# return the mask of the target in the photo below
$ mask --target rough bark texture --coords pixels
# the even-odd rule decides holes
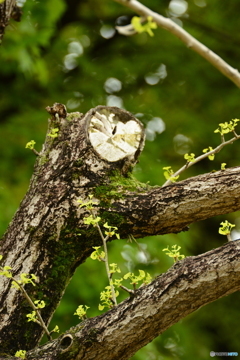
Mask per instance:
[[[14,276],[23,273],[32,273],[38,276],[39,282],[37,289],[30,286],[25,287],[33,299],[42,299],[46,301],[47,306],[42,312],[44,320],[48,323],[61,298],[63,293],[77,266],[84,261],[92,251],[92,246],[101,244],[101,240],[95,228],[89,228],[83,222],[83,217],[89,215],[85,208],[80,208],[77,200],[81,198],[88,201],[88,195],[95,192],[97,186],[102,191],[110,181],[110,176],[119,179],[128,176],[129,171],[135,164],[144,142],[144,133],[142,125],[129,113],[116,108],[110,108],[116,119],[116,123],[126,123],[133,120],[141,127],[142,133],[134,154],[114,162],[109,162],[100,158],[99,154],[95,151],[89,139],[89,126],[91,118],[97,113],[105,113],[109,110],[105,107],[98,107],[90,111],[85,115],[77,113],[67,116],[65,108],[62,104],[57,104],[47,110],[53,115],[50,121],[46,141],[40,154],[37,159],[33,175],[28,192],[1,242],[0,252],[3,256],[3,265],[12,267]],[[13,352],[19,349],[28,349],[36,345],[41,337],[42,329],[36,324],[26,322],[26,316],[31,310],[19,291],[11,288],[10,280],[1,276],[0,281],[0,353],[9,351]],[[110,224],[125,221],[119,215],[116,220],[109,218]],[[108,212],[105,208],[105,222],[108,218]],[[102,200],[108,201],[105,193]],[[58,136],[54,137],[56,133],[54,129],[58,129]]]
[[[0,4],[0,44],[1,44],[5,29],[9,22],[10,18],[12,18],[16,21],[20,21],[21,15],[21,9],[17,6],[16,5],[16,0],[5,0],[4,2]]]
[[[177,263],[164,274],[158,277],[150,284],[137,290],[135,296],[124,301],[115,308],[96,318],[90,319],[70,330],[58,339],[43,346],[28,353],[28,359],[54,360],[63,358],[67,359],[88,360],[92,359],[125,360],[130,358],[134,353],[181,319],[205,305],[223,296],[227,295],[240,289],[240,241],[235,241],[201,255],[187,258]]]
[[[83,219],[88,214],[85,208],[79,208],[78,199],[88,200],[89,194],[94,194],[95,210],[101,217],[103,221],[118,227],[121,238],[126,238],[129,234],[140,237],[186,230],[190,223],[221,214],[239,210],[240,204],[239,167],[199,176],[165,187],[151,187],[140,183],[132,177],[131,172],[143,147],[144,141],[144,132],[141,123],[130,113],[117,108],[99,107],[91,110],[85,115],[79,113],[67,114],[64,105],[56,104],[47,110],[52,116],[44,146],[37,159],[29,189],[0,244],[0,252],[3,256],[2,266],[7,265],[13,267],[13,275],[17,277],[21,273],[33,273],[38,277],[39,281],[36,287],[26,285],[26,289],[33,300],[37,299],[45,301],[47,306],[41,311],[46,324],[49,322],[76,267],[84,261],[92,251],[92,246],[102,245],[96,228],[85,225]],[[31,310],[19,291],[12,289],[9,279],[0,276],[0,355],[7,353],[14,354],[16,350],[23,349],[29,350],[37,345],[42,335],[42,331],[38,324],[26,322],[26,316]],[[158,289],[154,295],[155,281],[152,286],[142,289],[134,299],[121,304],[109,314],[117,313],[129,305],[129,312],[135,308],[136,298],[140,304],[145,296],[153,302],[158,296]],[[107,146],[116,151],[115,161],[109,161],[102,157],[102,150],[93,139],[92,134],[105,138]],[[210,290],[210,302],[223,295],[219,292],[213,296]],[[128,345],[122,337],[120,355]],[[112,326],[120,330],[122,325],[113,317],[117,321]],[[149,341],[141,339],[141,347]],[[165,328],[174,323],[165,321]],[[139,317],[136,313],[133,317],[142,318],[142,309]],[[193,272],[198,272],[198,262]],[[102,316],[91,322],[99,322]],[[118,359],[128,358],[119,355]],[[186,313],[186,308],[179,316]],[[113,330],[105,329],[106,333]],[[236,246],[229,244],[229,248]],[[136,328],[141,327],[140,322]],[[178,277],[179,271],[174,276]]]

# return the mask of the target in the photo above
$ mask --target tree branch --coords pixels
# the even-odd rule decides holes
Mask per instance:
[[[164,274],[156,278],[152,283],[137,290],[134,296],[124,301],[106,313],[95,318],[91,318],[71,329],[57,339],[27,353],[27,359],[53,360],[58,359],[82,359],[87,360],[94,359],[123,360],[128,359],[141,348],[178,321],[205,305],[231,293],[240,290],[240,241],[235,241],[200,255],[186,258],[178,262]]]
[[[0,244],[0,252],[3,256],[1,266],[11,266],[14,278],[18,277],[20,273],[35,274],[39,280],[34,288],[28,283],[25,288],[32,300],[42,300],[47,304],[41,312],[44,323],[48,324],[74,271],[92,252],[92,246],[101,246],[102,242],[96,227],[89,226],[84,223],[84,217],[89,215],[85,208],[79,206],[78,198],[88,201],[89,194],[93,194],[94,207],[93,211],[101,217],[102,221],[118,227],[121,238],[127,238],[130,233],[136,238],[152,235],[183,231],[191,223],[217,215],[240,210],[240,167],[233,168],[199,176],[165,187],[153,187],[140,183],[130,174],[144,145],[144,132],[142,124],[128,112],[117,108],[100,106],[91,110],[85,115],[78,113],[67,114],[65,105],[55,104],[47,109],[51,115],[45,143],[37,158],[29,189]],[[37,345],[42,335],[42,328],[36,323],[26,321],[26,316],[31,310],[20,291],[11,288],[10,280],[0,275],[0,352],[13,354],[20,349],[30,350]],[[110,150],[105,152],[105,145]]]
[[[206,219],[211,217],[236,211],[240,209],[240,182],[239,178],[240,172],[240,167],[236,167],[190,178],[165,187],[155,187],[147,191],[136,194],[129,192],[124,199],[113,201],[109,212],[124,216],[126,223],[119,227],[120,233],[122,237],[126,236],[130,233],[137,238],[146,236],[180,232],[186,230],[188,225],[194,222]]]
[[[237,69],[233,68],[220,57],[207,47],[192,36],[181,27],[174,22],[170,19],[166,18],[159,14],[151,10],[136,0],[113,0],[115,1],[127,7],[128,7],[141,16],[145,17],[151,16],[154,22],[160,27],[168,31],[177,37],[189,48],[196,52],[209,62],[225,76],[231,80],[237,87],[240,87],[240,74]]]
[[[222,143],[215,148],[199,156],[195,159],[190,162],[187,161],[187,163],[181,167],[181,168],[171,175],[171,178],[175,178],[177,177],[184,171],[188,168],[194,165],[205,158],[215,154],[221,151],[224,146],[231,144],[237,140],[239,140],[240,139],[240,135],[237,135],[235,131],[234,132],[234,137],[229,140],[225,141],[225,140],[222,134],[221,136],[222,138]],[[172,184],[172,182],[169,178],[163,185],[164,186],[166,186]]]

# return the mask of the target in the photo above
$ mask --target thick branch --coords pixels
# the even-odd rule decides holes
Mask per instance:
[[[26,284],[26,290],[33,300],[44,300],[47,306],[40,312],[46,324],[48,324],[76,267],[90,255],[93,246],[101,246],[101,240],[97,229],[84,224],[84,217],[89,215],[85,207],[79,207],[78,198],[88,202],[89,193],[94,195],[93,200],[96,204],[94,210],[102,219],[103,223],[107,221],[110,225],[117,226],[122,239],[131,234],[137,237],[183,231],[192,222],[240,209],[240,167],[203,175],[164,187],[151,187],[140,183],[132,177],[131,172],[143,147],[144,141],[144,132],[142,124],[128,112],[117,108],[100,106],[91,110],[85,115],[77,113],[67,114],[64,105],[56,104],[47,110],[52,114],[45,143],[37,158],[29,189],[0,244],[0,252],[3,256],[2,266],[7,265],[13,267],[13,275],[16,279],[22,273],[33,273],[38,277],[39,281],[36,287]],[[31,311],[20,291],[11,288],[10,280],[0,275],[0,353],[14,354],[16,350],[23,349],[29,350],[36,346],[42,335],[42,330],[38,324],[26,322],[26,315]]]
[[[123,360],[128,359],[137,351],[171,326],[194,311],[207,304],[236,291],[240,290],[240,241],[235,241],[201,255],[190,257],[178,262],[164,274],[158,277],[150,284],[137,290],[135,296],[123,302],[103,315],[90,319],[70,330],[58,339],[28,353],[27,359],[39,359],[43,360],[68,359],[88,360],[93,359]]]
[[[224,214],[240,210],[240,167],[236,167],[190,178],[165,187],[155,187],[147,191],[138,194],[130,193],[123,199],[112,201],[110,212],[127,217],[127,221],[122,231],[122,235],[126,236],[130,233],[136,237],[141,237],[151,235],[174,233],[187,230],[187,226],[194,222],[206,219],[217,215]]]
[[[16,279],[21,273],[33,273],[39,278],[37,290],[30,285],[25,286],[33,300],[44,300],[47,306],[42,310],[42,316],[46,324],[49,322],[76,267],[86,259],[92,251],[92,246],[102,244],[96,228],[90,229],[84,223],[83,218],[88,215],[87,210],[79,207],[78,199],[87,200],[90,193],[94,193],[96,187],[105,187],[109,182],[111,177],[117,173],[120,178],[125,177],[135,164],[144,144],[144,133],[142,124],[130,113],[114,107],[110,108],[100,106],[91,110],[85,115],[77,113],[67,115],[64,105],[57,104],[47,109],[52,116],[49,122],[49,127],[45,143],[42,150],[37,158],[33,175],[28,192],[0,244],[0,252],[3,256],[2,266],[10,266],[13,270],[13,275]],[[11,288],[10,279],[0,276],[0,353],[13,353],[19,349],[29,349],[36,345],[42,334],[42,330],[38,324],[26,322],[26,315],[31,311],[20,291]],[[104,141],[105,147],[101,146]]]
[[[174,22],[170,19],[166,18],[159,14],[151,10],[136,0],[113,0],[120,3],[123,5],[128,7],[134,11],[138,14],[145,17],[151,16],[158,26],[165,29],[170,32],[177,37],[190,48],[196,52],[204,58],[223,74],[239,87],[240,87],[240,74],[237,69],[233,68],[220,57],[207,47],[192,36],[181,27]]]

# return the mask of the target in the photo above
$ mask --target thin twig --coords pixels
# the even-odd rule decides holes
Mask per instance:
[[[98,231],[101,237],[103,244],[105,255],[105,261],[104,261],[108,278],[109,284],[111,288],[112,298],[112,302],[113,300],[114,305],[117,305],[117,303],[114,286],[112,282],[111,275],[109,267],[108,256],[107,241],[109,237],[109,236],[104,237],[104,236],[100,227],[98,223],[96,225],[98,229]],[[93,212],[91,210],[92,215],[94,216]]]
[[[190,162],[188,162],[171,176],[173,178],[181,174],[183,171],[192,166],[198,162],[209,156],[217,153],[225,146],[232,143],[237,140],[240,139],[240,135],[237,135],[235,131],[234,133],[234,137],[231,139],[227,141],[224,140],[224,137],[222,137],[222,143],[219,145],[214,149],[197,157],[197,158]],[[164,187],[169,185],[173,182],[169,179],[161,186]]]
[[[37,156],[39,156],[40,155],[38,151],[36,151],[33,147],[32,149],[33,153]]]
[[[215,53],[207,47],[192,36],[181,27],[174,22],[170,19],[166,18],[159,14],[151,10],[136,0],[113,0],[131,9],[141,16],[147,17],[151,16],[153,21],[160,27],[170,32],[180,39],[189,48],[196,52],[204,58],[223,74],[225,76],[231,80],[237,87],[240,87],[240,74],[237,69],[236,70]]]
[[[227,234],[227,237],[228,241],[232,241],[231,234]]]
[[[123,285],[120,285],[120,289],[121,288],[130,294],[130,296],[133,296],[135,294],[134,290],[130,289],[129,289]]]
[[[38,309],[33,302],[27,293],[22,285],[13,277],[12,276],[11,280],[16,283],[19,287],[21,291],[31,307],[35,311],[39,321],[36,322],[42,327],[46,334],[49,340],[51,340],[52,339],[50,333],[47,328]]]

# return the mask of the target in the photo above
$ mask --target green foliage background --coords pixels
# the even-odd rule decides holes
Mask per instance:
[[[162,167],[171,165],[175,171],[184,164],[183,154],[187,152],[202,153],[202,149],[219,144],[219,135],[213,133],[219,123],[240,117],[239,104],[239,89],[203,59],[186,47],[176,38],[162,29],[154,30],[155,36],[150,38],[146,33],[130,37],[125,37],[116,33],[114,29],[116,22],[130,21],[133,12],[110,0],[102,2],[95,0],[82,1],[46,0],[41,1],[27,0],[23,7],[23,14],[21,23],[12,22],[7,29],[0,51],[1,66],[0,71],[0,131],[1,135],[0,148],[0,233],[3,234],[27,189],[35,160],[32,152],[25,149],[25,144],[33,138],[37,143],[36,149],[40,150],[46,134],[48,115],[44,108],[56,102],[66,103],[69,112],[74,111],[85,112],[98,105],[120,105],[140,118],[146,127],[151,120],[157,117],[163,119],[165,130],[155,136],[154,140],[148,140],[134,175],[141,181],[161,185],[164,181]],[[133,360],[172,359],[208,359],[210,351],[240,351],[239,308],[239,292],[206,306],[175,325],[134,356]],[[144,252],[140,251],[136,244],[124,240],[112,242],[110,246],[110,262],[118,262],[124,272],[141,268],[155,276],[167,270],[172,264],[162,251],[167,245],[179,244],[184,255],[196,255],[222,245],[227,239],[218,234],[219,223],[226,219],[235,223],[238,231],[240,226],[239,212],[193,224],[188,232],[140,239]],[[188,0],[188,11],[176,21],[182,22],[185,29],[237,69],[239,65],[240,51],[239,18],[240,4],[238,0],[229,0],[226,4],[217,0]],[[103,265],[90,259],[78,269],[63,298],[62,302],[53,319],[52,326],[58,324],[63,332],[79,320],[73,314],[79,304],[92,306],[88,312],[91,317],[98,314],[99,293],[107,283]],[[228,167],[239,165],[238,141],[217,155],[214,162],[207,160],[189,169],[182,175],[180,179],[219,169],[221,162],[226,162]],[[169,0],[145,0],[144,4],[164,15],[169,15]],[[110,77],[121,81],[121,89],[117,91],[106,86],[106,82]],[[156,85],[150,85],[148,81],[155,81]]]

